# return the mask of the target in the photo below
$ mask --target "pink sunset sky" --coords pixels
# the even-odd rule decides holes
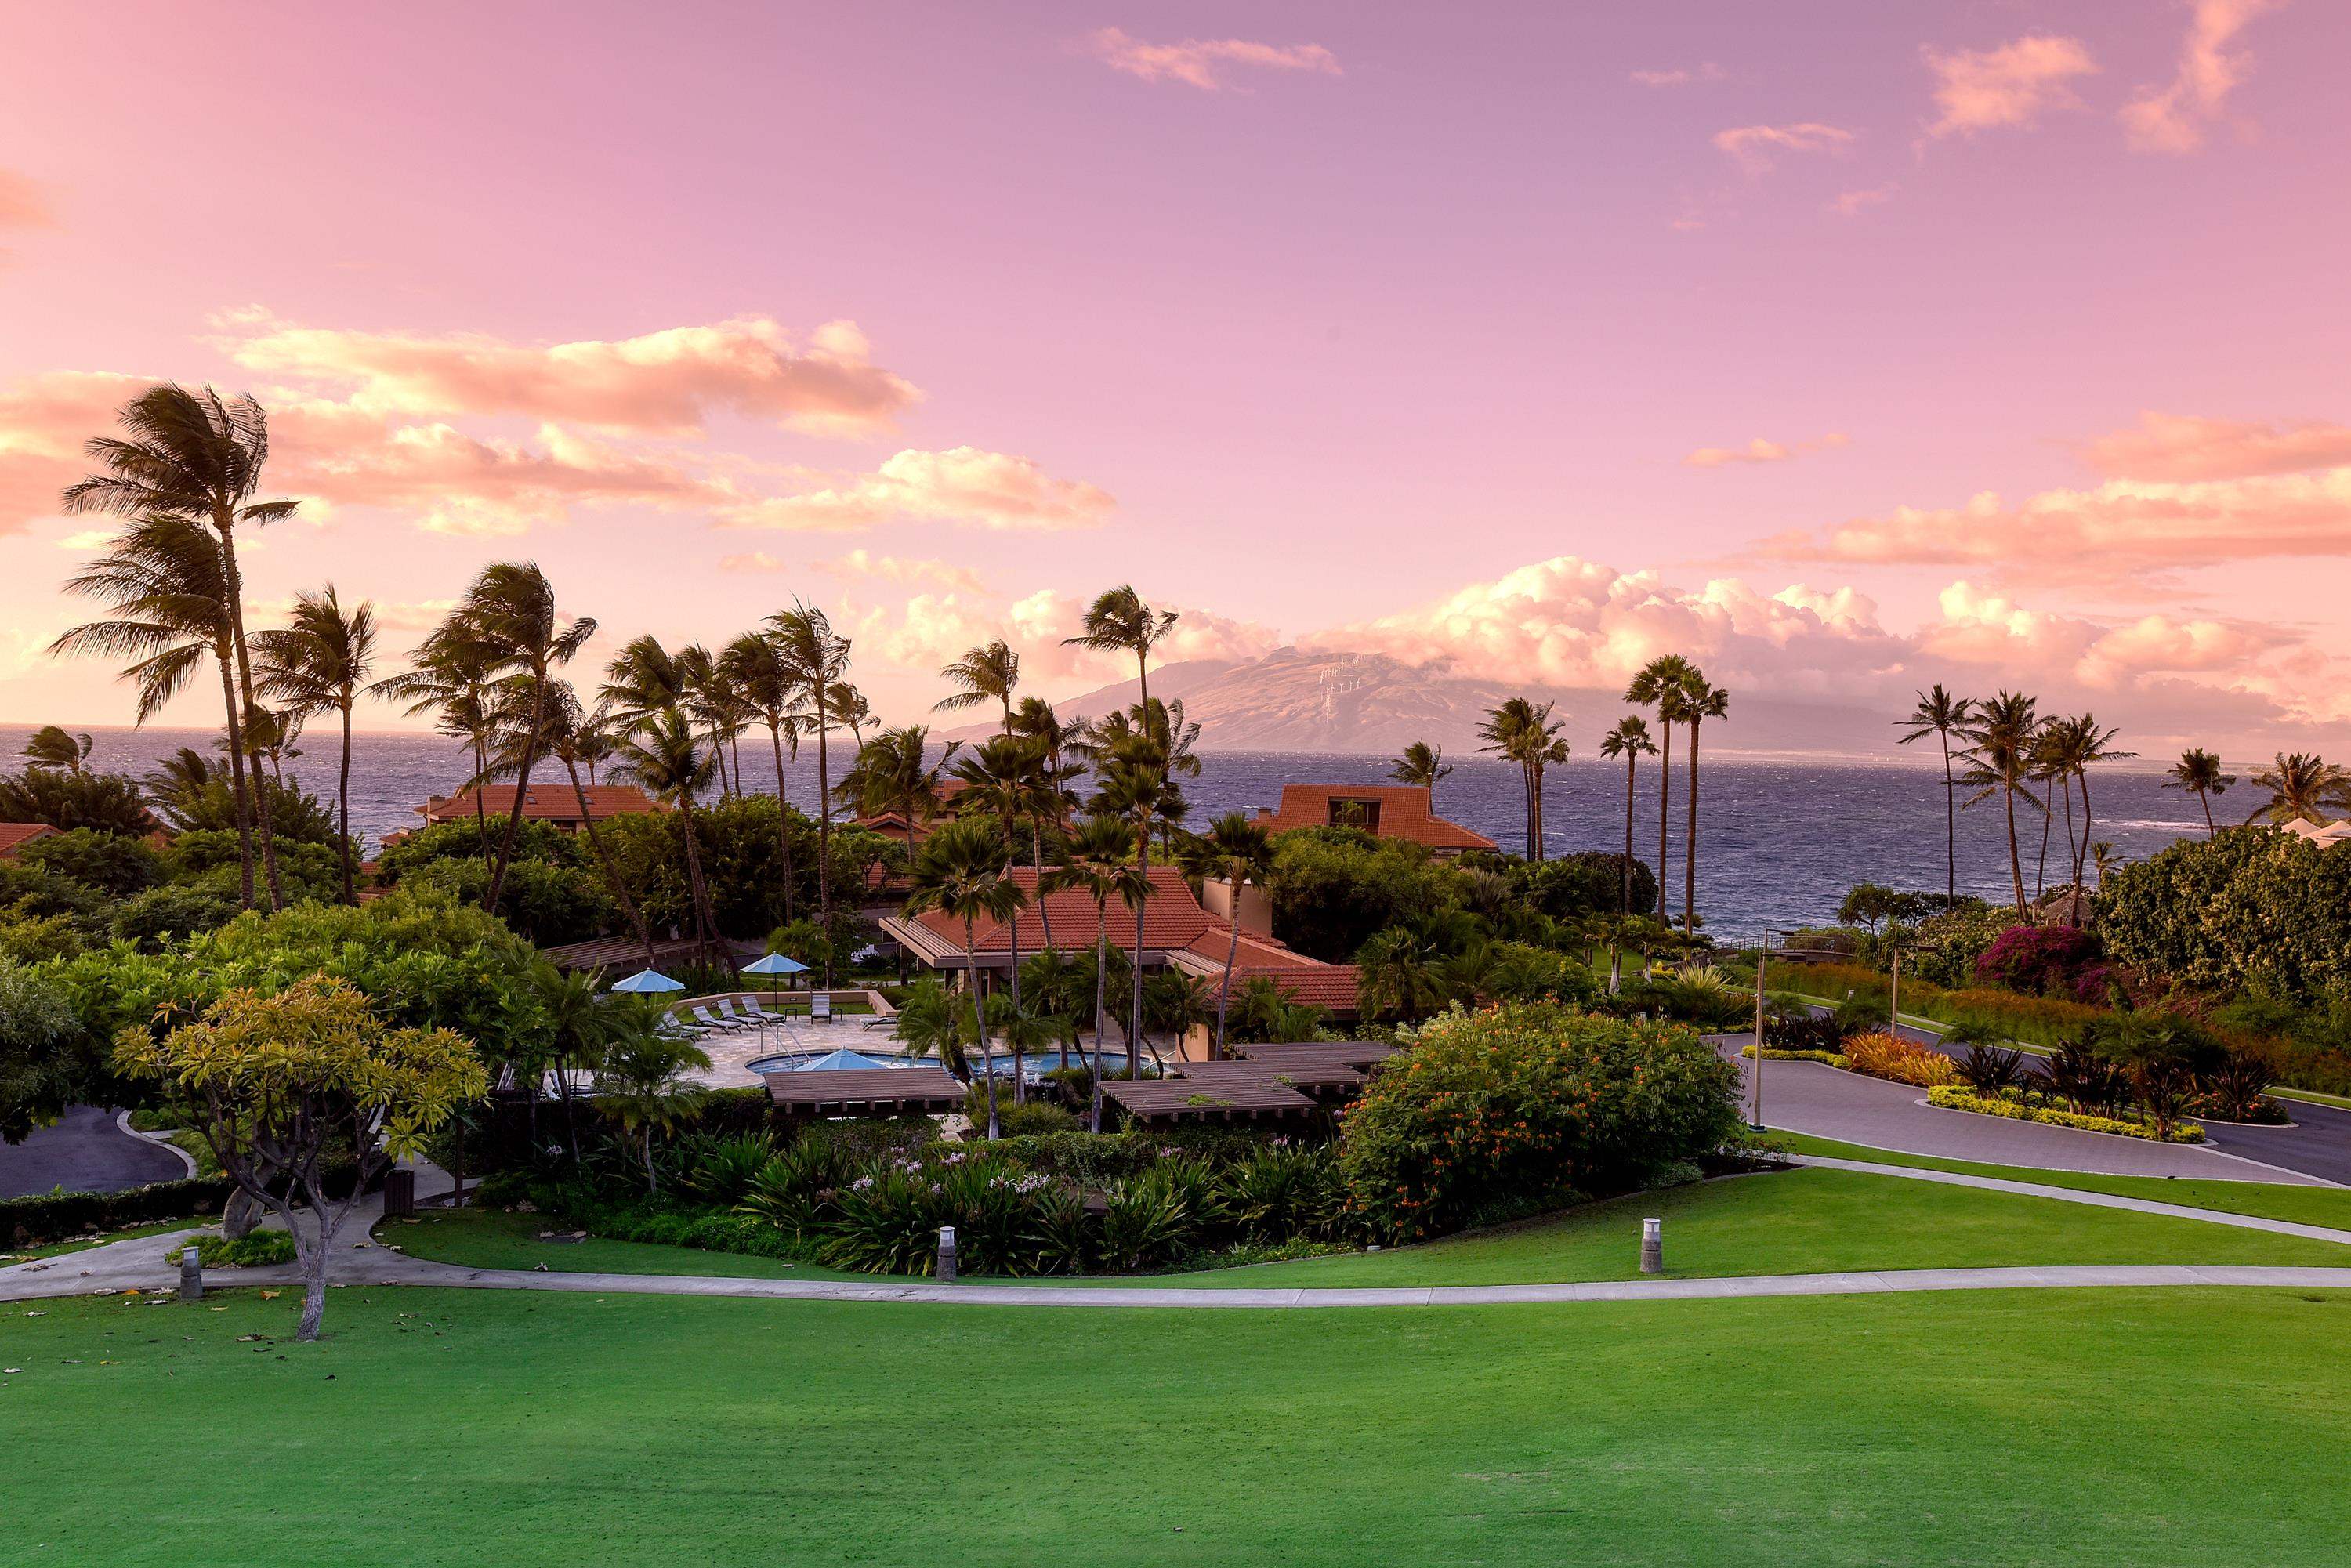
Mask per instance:
[[[87,612],[57,587],[105,530],[56,509],[86,439],[148,378],[211,381],[270,406],[277,486],[306,505],[251,549],[249,591],[264,614],[321,580],[378,601],[404,650],[489,559],[537,559],[570,608],[602,622],[592,664],[632,633],[716,642],[804,597],[855,637],[857,678],[886,720],[922,717],[942,662],[998,633],[1024,648],[1039,690],[1067,695],[1123,670],[1058,646],[1092,591],[1122,580],[1186,614],[1173,656],[1249,656],[1285,643],[1370,650],[1530,686],[1611,686],[1654,653],[1687,651],[1731,688],[1904,707],[1915,685],[2022,686],[2123,722],[2144,750],[2195,739],[2244,755],[2351,744],[2351,312],[2345,306],[2351,10],[2337,0],[1874,0],[1440,6],[1328,5],[106,5],[19,11],[0,77],[0,721],[127,723],[131,701],[103,664],[54,664],[41,649]],[[196,692],[166,722],[216,721]]]

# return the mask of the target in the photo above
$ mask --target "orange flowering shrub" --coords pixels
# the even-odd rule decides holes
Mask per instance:
[[[1485,1207],[1572,1188],[1597,1195],[1624,1190],[1660,1166],[1709,1153],[1738,1129],[1737,1071],[1687,1028],[1604,1018],[1555,1003],[1530,1003],[1444,1015],[1421,1030],[1416,1044],[1384,1066],[1342,1119],[1341,1156],[1353,1213],[1375,1236],[1404,1240],[1458,1228]]]
[[[1847,1037],[1842,1047],[1849,1070],[1873,1076],[1928,1088],[1952,1082],[1957,1079],[1957,1064],[1950,1057],[1907,1040],[1883,1031]]]

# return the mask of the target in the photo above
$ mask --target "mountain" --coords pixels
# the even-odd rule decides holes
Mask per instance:
[[[1513,695],[1553,701],[1576,753],[1589,756],[1600,735],[1627,711],[1618,692],[1500,683],[1453,674],[1443,665],[1413,666],[1386,654],[1280,648],[1255,661],[1188,661],[1152,671],[1153,695],[1184,701],[1186,717],[1204,726],[1199,749],[1348,754],[1391,754],[1414,740],[1426,740],[1464,756],[1477,748],[1477,727],[1490,709]],[[1735,693],[1730,719],[1708,727],[1708,749],[1731,754],[1823,753],[1893,756],[1886,715],[1856,706],[1802,703]],[[1131,679],[1068,698],[1055,706],[1065,721],[1106,713],[1135,702],[1138,684]],[[946,737],[977,739],[995,732],[990,725],[976,724],[947,732]]]

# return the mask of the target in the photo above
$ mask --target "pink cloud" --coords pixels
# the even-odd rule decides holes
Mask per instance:
[[[0,228],[48,228],[56,226],[55,214],[44,187],[27,176],[7,168],[0,168]]]
[[[102,372],[51,371],[23,378],[0,391],[0,533],[22,531],[32,520],[58,515],[61,489],[83,476],[82,445],[90,437],[111,430],[120,405],[151,382],[147,378]]]
[[[2029,35],[1994,48],[1984,50],[1923,51],[1926,63],[1937,79],[1933,98],[1940,117],[1928,127],[1928,134],[1938,137],[2000,127],[2028,127],[2050,110],[2080,107],[2069,83],[2100,69],[2077,39],[2043,35]]]
[[[2283,426],[2169,414],[2150,411],[2142,413],[2139,426],[2097,438],[2081,448],[2085,460],[2099,472],[2115,476],[2188,482],[2281,474],[2351,465],[2351,427],[2311,422]]]
[[[1829,203],[1830,209],[1844,216],[1855,216],[1866,208],[1890,200],[1900,190],[1897,183],[1889,182],[1877,186],[1843,192]]]
[[[1312,44],[1281,46],[1238,38],[1154,43],[1134,37],[1116,27],[1104,27],[1088,37],[1087,50],[1113,68],[1148,82],[1176,81],[1213,93],[1228,85],[1222,73],[1228,68],[1338,76],[1343,73],[1329,48]]]
[[[1782,153],[1844,153],[1856,139],[1854,131],[1818,122],[1801,122],[1782,125],[1752,125],[1722,130],[1711,138],[1712,144],[1752,174],[1770,170]]]
[[[1068,690],[1128,679],[1134,669],[1128,656],[1066,646],[1063,640],[1080,631],[1089,599],[1047,588],[1008,604],[988,594],[953,591],[917,593],[894,611],[875,608],[863,613],[858,622],[859,650],[909,674],[926,677],[973,646],[1001,637],[1021,652],[1024,678]],[[1246,660],[1262,656],[1280,644],[1274,628],[1192,607],[1171,604],[1181,615],[1175,631],[1154,653],[1156,664],[1201,659]]]
[[[1687,454],[1682,461],[1687,466],[1709,468],[1739,465],[1764,465],[1789,461],[1812,452],[1845,446],[1850,439],[1843,433],[1831,433],[1815,440],[1785,444],[1758,436],[1740,447],[1701,447]]]
[[[904,586],[931,585],[976,596],[990,592],[976,570],[936,558],[902,558],[855,549],[831,559],[809,563],[809,570],[846,580],[866,580]]]
[[[1696,68],[1679,68],[1666,69],[1635,69],[1629,73],[1629,79],[1635,84],[1655,88],[1665,88],[1720,81],[1726,78],[1728,74],[1718,63],[1707,62]]]
[[[2167,86],[2144,88],[2119,113],[2130,144],[2137,151],[2179,154],[2202,147],[2210,125],[2223,117],[2229,95],[2251,75],[2253,58],[2249,51],[2230,49],[2237,35],[2259,16],[2281,7],[2285,0],[2197,0],[2175,77]]]
[[[720,518],[726,526],[807,530],[855,529],[899,518],[921,521],[967,523],[998,530],[1056,530],[1092,527],[1102,521],[1115,507],[1113,497],[1092,484],[1051,476],[1031,459],[965,445],[941,452],[908,449],[894,455],[872,473],[855,476],[827,488],[747,502],[730,508]]]
[[[247,311],[226,320],[221,346],[239,366],[345,389],[352,404],[373,413],[416,416],[516,415],[647,434],[699,434],[713,412],[732,413],[795,429],[828,434],[862,434],[885,429],[921,395],[909,382],[871,362],[867,340],[851,322],[830,322],[799,343],[771,319],[749,317],[707,326],[673,328],[629,339],[542,345],[518,344],[485,334],[428,335],[302,328]]]

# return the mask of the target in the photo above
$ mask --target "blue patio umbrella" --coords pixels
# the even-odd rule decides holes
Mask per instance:
[[[632,994],[658,994],[683,991],[685,988],[684,983],[648,967],[614,983],[610,988],[613,992]]]
[[[770,1000],[773,1004],[778,998],[773,981],[776,977],[804,973],[808,971],[808,966],[782,954],[771,954],[743,967],[741,973],[765,976],[770,978]]]

